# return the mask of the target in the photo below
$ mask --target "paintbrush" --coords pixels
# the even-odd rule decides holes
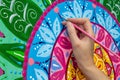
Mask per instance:
[[[99,42],[98,40],[93,37],[88,33],[75,24],[71,22],[74,27],[81,32],[87,36],[95,42],[97,43],[105,49],[111,53],[116,55],[117,56],[119,55],[117,55],[106,47]],[[69,21],[61,15],[60,16],[59,9],[60,8],[56,7],[54,8],[54,12],[58,14],[60,18],[62,18],[63,21]]]

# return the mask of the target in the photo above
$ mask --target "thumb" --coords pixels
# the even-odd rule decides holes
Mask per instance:
[[[72,44],[73,45],[77,44],[75,43],[78,42],[79,38],[78,39],[77,33],[75,28],[71,22],[67,21],[65,26],[67,27],[68,34]]]

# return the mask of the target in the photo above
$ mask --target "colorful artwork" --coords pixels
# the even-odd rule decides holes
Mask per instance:
[[[62,1],[55,2],[45,10],[45,11],[41,17],[38,21],[33,31],[34,31],[29,39],[27,46],[25,58],[24,63],[24,67],[23,75],[25,80],[33,79],[34,80],[46,80],[44,79],[55,80],[81,80],[85,78],[78,68],[75,60],[73,55],[72,54],[72,47],[65,28],[61,23],[63,20],[60,15],[64,16],[66,18],[89,18],[93,26],[94,33],[96,34],[96,39],[100,44],[95,43],[94,58],[95,63],[97,67],[113,80],[119,80],[120,76],[119,71],[120,71],[119,66],[120,55],[119,50],[120,50],[119,43],[120,37],[119,39],[120,28],[118,22],[112,14],[108,11],[100,4],[94,1],[90,0],[80,0],[72,1],[60,0]],[[104,48],[106,47],[111,51],[115,53],[111,53]]]
[[[109,76],[111,80],[119,80],[120,78],[120,25],[118,21],[120,16],[118,10],[119,12],[119,5],[120,1],[118,0],[96,0],[98,1],[92,0],[37,0],[0,0],[0,80],[82,80],[86,79],[85,77],[81,72],[78,67],[75,59],[73,55],[72,54],[72,49],[71,45],[66,29],[61,23],[64,20],[59,16],[61,15],[65,17],[63,18],[89,18],[93,26],[92,25],[95,35],[95,39],[100,42],[99,43],[95,43],[94,50],[94,61],[96,66],[108,76]],[[111,52],[105,49],[108,48]]]

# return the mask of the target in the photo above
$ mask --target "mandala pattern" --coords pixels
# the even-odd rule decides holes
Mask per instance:
[[[24,65],[24,69],[23,74],[25,80],[33,79],[38,80],[50,79],[51,80],[62,80],[69,79],[67,80],[75,79],[79,79],[77,80],[84,78],[84,77],[81,72],[77,69],[76,68],[77,66],[73,56],[71,56],[72,50],[71,44],[69,39],[65,28],[61,23],[63,20],[60,15],[64,16],[66,18],[89,18],[93,26],[94,33],[96,34],[96,40],[99,41],[99,45],[97,44],[96,43],[95,49],[95,53],[94,58],[96,66],[113,80],[117,80],[120,78],[119,69],[120,59],[120,55],[119,51],[120,47],[119,37],[120,29],[119,25],[112,15],[111,13],[110,13],[105,9],[100,4],[90,0],[85,0],[67,1],[63,1],[65,0],[58,2],[54,2],[51,6],[47,8],[45,12],[43,13],[44,15],[40,18],[35,27],[28,42],[27,47]],[[115,53],[113,53],[109,52],[105,47],[106,47],[111,51]],[[70,74],[65,73],[70,70]],[[67,77],[67,75],[72,75],[72,77]],[[78,71],[79,75],[76,75]],[[71,69],[72,67],[72,71],[71,73]],[[68,67],[70,66],[71,68]]]
[[[98,2],[94,0],[39,0],[0,0],[0,61],[0,80],[23,80],[23,76],[25,80],[80,80],[85,80],[85,76],[81,73],[78,67],[75,59],[73,55],[72,54],[72,49],[71,45],[66,29],[61,23],[63,20],[60,15],[61,15],[65,18],[89,18],[91,22],[93,24],[93,28],[95,35],[95,39],[100,43],[95,43],[94,50],[94,61],[96,66],[108,76],[109,76],[111,80],[119,80],[120,78],[120,26],[118,22],[120,19],[119,20],[120,15],[119,11],[120,5],[119,7],[120,1],[118,0],[97,0]],[[24,57],[24,53],[25,51],[25,55]]]

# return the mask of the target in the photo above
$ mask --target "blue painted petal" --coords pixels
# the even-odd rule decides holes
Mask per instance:
[[[58,18],[56,18],[53,25],[53,30],[56,37],[60,34],[61,30],[60,22],[59,22]]]
[[[55,41],[55,37],[51,30],[49,28],[41,26],[39,30],[41,35],[41,36],[45,42],[54,43]]]
[[[82,16],[82,10],[80,6],[77,1],[74,1],[74,7],[73,5],[74,11],[74,12],[77,18],[81,18]]]
[[[42,58],[50,56],[52,49],[53,45],[45,44],[43,45],[39,48],[39,49],[37,53],[37,57],[44,57]]]
[[[34,68],[35,72],[35,73],[37,80],[48,80],[48,76],[45,72],[44,70]]]
[[[59,63],[55,60],[52,60],[52,70],[56,70],[55,71],[60,69],[61,67]]]

